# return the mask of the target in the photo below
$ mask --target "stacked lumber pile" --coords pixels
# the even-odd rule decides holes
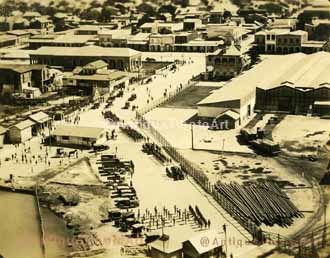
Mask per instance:
[[[217,182],[215,186],[216,191],[220,194],[222,199],[230,203],[233,208],[232,213],[244,219],[249,219],[258,226],[262,224],[272,226],[276,224],[283,227],[287,227],[292,224],[294,218],[303,217],[303,215],[295,206],[284,192],[273,182],[267,182],[247,185],[243,186],[236,183],[226,184],[219,182]]]

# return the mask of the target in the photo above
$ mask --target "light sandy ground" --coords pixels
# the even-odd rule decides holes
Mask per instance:
[[[50,179],[49,182],[63,183],[81,185],[98,185],[102,184],[100,182],[89,166],[86,160],[83,160],[76,165],[69,168],[63,172]]]
[[[183,66],[179,65],[177,72],[167,72],[166,77],[162,75],[157,75],[153,76],[153,81],[147,84],[136,84],[130,85],[124,93],[124,97],[114,100],[114,106],[109,108],[111,110],[123,119],[128,120],[135,118],[135,113],[130,110],[124,110],[122,108],[127,100],[132,94],[136,94],[137,98],[131,102],[131,106],[134,105],[140,108],[146,106],[148,100],[151,102],[162,98],[165,90],[168,92],[175,92],[180,85],[180,84],[185,85],[192,77],[197,75],[204,71],[205,63],[205,55],[201,54],[192,54],[189,60],[188,54],[184,53],[183,57],[188,63]],[[182,55],[178,53],[143,53],[143,57],[149,57],[164,61],[172,61],[176,59],[182,59]]]
[[[274,140],[278,141],[286,150],[292,154],[298,155],[305,154],[315,154],[329,141],[330,127],[330,121],[326,119],[321,119],[318,117],[296,116],[292,115],[288,115],[280,124],[276,126],[273,132]]]
[[[198,205],[205,217],[211,220],[211,229],[222,230],[222,225],[226,223],[229,238],[237,240],[228,247],[229,253],[233,253],[235,258],[255,257],[263,251],[268,250],[271,246],[256,247],[245,242],[246,232],[227,214],[222,210],[220,206],[193,182],[187,180],[175,182],[165,176],[165,167],[152,157],[141,152],[141,143],[136,143],[119,132],[117,140],[109,142],[110,150],[104,153],[115,153],[117,148],[118,157],[128,160],[132,159],[135,165],[135,173],[132,180],[140,200],[140,211],[147,209],[152,210],[156,206],[160,209],[164,206],[170,210],[175,205],[182,210],[190,205]],[[202,71],[203,55],[196,56],[196,60],[200,60],[182,67],[175,74],[169,73],[166,78],[159,75],[151,84],[136,86],[134,91],[137,95],[136,104],[143,106],[148,98],[146,88],[150,88],[150,93],[155,99],[161,97],[165,87],[170,91],[169,84],[179,86],[178,78],[184,82],[191,78],[192,71]],[[95,230],[108,248],[112,248],[110,257],[119,257],[120,246],[131,242],[125,236],[110,225],[106,225]],[[110,131],[114,126],[105,121],[101,114],[104,104],[98,109],[81,112],[79,125],[88,126],[104,127]],[[186,129],[179,131],[172,131],[168,136],[165,131],[161,131],[168,140],[183,149],[189,150],[190,127],[179,126]],[[165,231],[179,242],[199,233],[192,225],[177,225],[173,227],[166,227]],[[120,109],[132,92],[133,86],[125,95],[123,99],[116,100],[112,109],[116,113],[123,119],[134,119],[134,112]],[[181,119],[184,119],[192,114],[192,110],[188,110],[172,113],[167,110],[163,110],[159,114],[151,112],[150,116],[161,117],[166,122],[177,116]],[[12,170],[21,175],[31,175],[26,169],[32,165],[28,164],[20,168],[13,161],[6,168],[2,169],[7,164],[2,164],[0,174],[9,176],[8,170]],[[101,204],[101,200],[89,202],[82,207],[86,211],[90,211],[97,218],[97,208]],[[226,139],[224,147],[231,146],[227,141],[227,136],[214,135],[215,145],[222,146],[222,139]],[[1,152],[1,161],[4,163],[3,157],[11,153],[16,149],[12,146],[6,146]],[[39,140],[36,138],[31,141],[31,148],[33,153],[39,153]],[[75,171],[68,172],[63,178],[69,180],[74,179]],[[202,140],[204,136],[203,131],[196,130],[196,138]],[[171,52],[167,57],[163,54],[163,61],[167,58],[176,58]],[[205,145],[196,140],[197,147]],[[86,176],[84,180],[90,181],[93,177]],[[35,171],[41,171],[46,168],[41,166]],[[188,155],[196,161],[196,157]],[[230,139],[236,138],[231,134]],[[237,148],[232,145],[233,150]],[[115,242],[114,238],[120,241]],[[50,151],[55,152],[55,148]],[[89,155],[86,151],[85,155]],[[62,162],[70,162],[65,160]]]
[[[110,142],[110,150],[103,153],[115,153],[116,147],[118,148],[118,156],[123,159],[128,160],[132,159],[135,165],[135,172],[133,178],[133,184],[136,189],[140,202],[140,208],[141,213],[146,209],[153,210],[156,205],[160,209],[165,207],[172,210],[174,205],[181,209],[188,208],[189,205],[197,205],[203,213],[206,218],[211,220],[211,228],[221,230],[223,224],[227,223],[228,233],[228,238],[231,237],[232,241],[236,240],[237,242],[228,248],[229,252],[235,254],[235,257],[244,257],[245,250],[250,250],[255,253],[262,253],[261,249],[246,242],[246,238],[235,228],[237,227],[244,232],[244,230],[227,214],[220,207],[213,199],[208,196],[194,183],[187,180],[174,182],[174,181],[166,177],[165,171],[165,167],[152,157],[142,153],[141,148],[142,143],[136,143],[124,135],[119,132],[117,140]],[[105,246],[109,247],[112,255],[119,254],[120,250],[120,246],[127,244],[136,244],[136,241],[126,237],[115,228],[107,224],[96,230],[100,238],[103,239]],[[169,234],[178,241],[184,240],[200,232],[190,225],[178,225],[174,227],[166,227],[165,232]],[[104,121],[101,115],[97,115],[102,111],[102,107],[99,109],[81,113],[80,125],[86,126],[90,124],[91,119],[97,124],[101,125]],[[265,247],[268,250],[271,246]]]
[[[204,151],[198,151],[186,150],[182,152],[186,157],[192,160],[197,164],[206,172],[213,184],[218,180],[226,183],[235,182],[241,183],[244,181],[253,181],[259,178],[265,178],[274,179],[278,181],[288,181],[297,186],[301,184],[310,187],[310,183],[302,177],[301,171],[295,171],[291,168],[286,167],[278,163],[276,159],[258,156],[249,156],[245,157],[231,154],[216,154]],[[309,188],[305,189],[289,189],[284,191],[289,195],[291,200],[299,210],[308,211],[304,213],[305,217],[296,219],[293,225],[288,228],[284,228],[277,226],[272,227],[262,226],[263,230],[274,233],[278,233],[284,236],[288,236],[297,231],[308,222],[312,215],[311,211],[315,211],[318,208],[319,198],[315,189],[313,190]],[[257,168],[262,168],[268,173],[254,173],[249,169],[255,169]],[[227,163],[226,167],[223,162]]]
[[[197,113],[197,109],[160,108],[156,108],[145,115],[145,117],[174,147],[181,149],[191,149],[192,146],[191,125],[183,123],[186,121]],[[193,128],[194,149],[216,150],[238,152],[252,153],[252,150],[245,145],[241,145],[237,142],[236,137],[239,133],[239,129],[216,131],[208,130],[207,126],[194,125]]]
[[[77,159],[76,156],[69,158],[55,158],[56,154],[56,149],[59,147],[46,147],[41,145],[41,137],[35,137],[24,144],[20,144],[17,148],[13,145],[9,145],[5,144],[3,148],[0,151],[0,159],[1,163],[0,170],[0,178],[7,179],[11,173],[16,177],[27,177],[36,175],[43,171],[52,169],[56,170],[64,167],[78,160]],[[87,151],[80,152],[79,150],[78,157],[79,158],[83,156],[88,155]],[[27,155],[27,163],[22,162],[22,155]],[[73,150],[69,148],[64,148],[64,151],[67,152]],[[17,158],[12,159],[12,155],[16,154]],[[31,152],[24,152],[30,147]],[[46,157],[46,151],[49,154]],[[38,158],[40,154],[41,159]],[[11,160],[5,160],[9,158]],[[50,162],[50,165],[47,163]]]

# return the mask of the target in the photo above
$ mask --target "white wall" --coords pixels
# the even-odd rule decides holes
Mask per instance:
[[[11,142],[17,143],[24,142],[32,138],[32,127],[28,127],[22,130],[17,129],[19,128],[13,127],[9,130],[9,137]]]

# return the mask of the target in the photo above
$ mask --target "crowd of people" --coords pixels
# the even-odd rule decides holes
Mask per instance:
[[[173,209],[169,209],[164,206],[163,208],[158,208],[156,205],[153,210],[146,209],[143,213],[138,209],[135,216],[141,223],[145,225],[146,232],[148,232],[152,230],[156,230],[161,228],[174,226],[178,225],[185,225],[193,221],[194,225],[198,225],[198,229],[209,229],[211,225],[211,221],[209,219],[205,225],[199,224],[192,215],[187,208],[181,209],[175,206],[174,204]]]

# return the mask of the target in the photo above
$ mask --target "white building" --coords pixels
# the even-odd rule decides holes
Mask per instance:
[[[35,123],[28,119],[27,119],[16,124],[9,128],[9,138],[12,143],[22,143],[32,138],[32,127],[34,124]]]
[[[60,145],[69,146],[76,146],[87,147],[89,148],[96,144],[102,144],[105,140],[105,129],[102,128],[92,127],[73,126],[69,125],[58,125],[52,134],[56,140],[56,144]]]

